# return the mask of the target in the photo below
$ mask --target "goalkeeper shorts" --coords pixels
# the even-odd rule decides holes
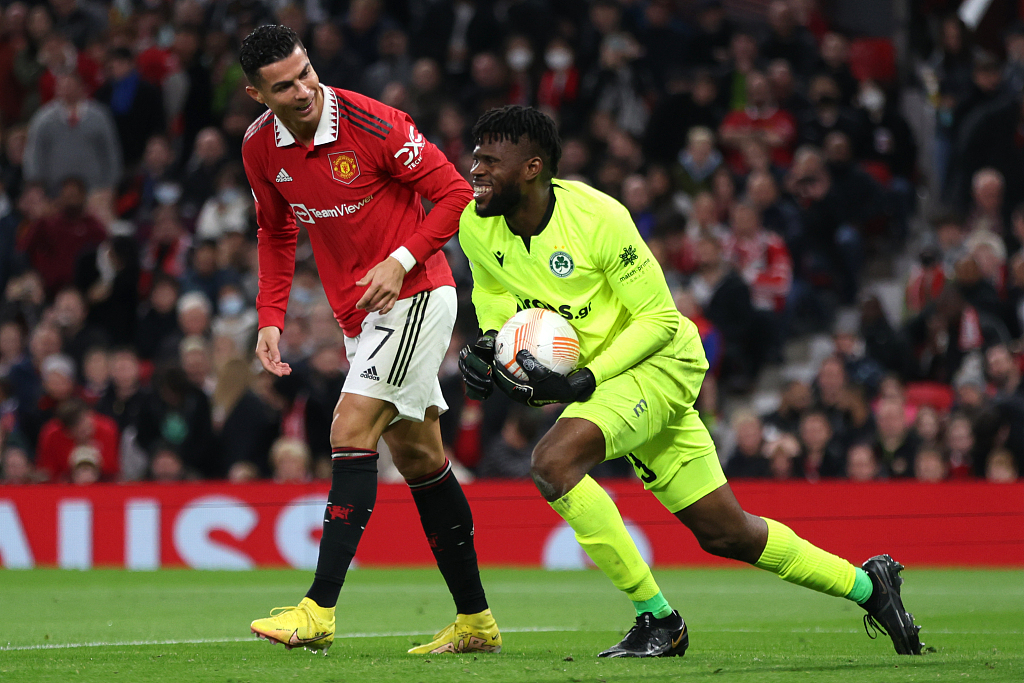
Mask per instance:
[[[726,483],[714,444],[694,405],[708,366],[699,337],[695,335],[683,342],[675,356],[652,356],[626,371],[601,383],[587,402],[569,404],[559,418],[582,418],[600,427],[605,439],[606,460],[628,456],[638,477],[670,512],[681,510]]]

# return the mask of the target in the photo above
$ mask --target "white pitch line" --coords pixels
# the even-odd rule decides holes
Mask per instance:
[[[48,644],[17,646],[0,646],[0,652],[69,649],[99,647],[116,647],[170,645],[213,644],[244,642],[257,642],[254,637],[169,640],[150,640]],[[801,629],[715,628],[701,628],[699,632],[710,633],[765,633],[820,634],[853,634],[860,633],[862,629],[810,627]],[[923,637],[935,635],[1015,635],[1024,634],[1022,630],[975,630],[925,629],[921,632]],[[524,627],[502,629],[503,633],[583,632],[588,631],[599,632],[612,631],[616,629],[586,629],[567,627]],[[382,637],[408,637],[428,634],[426,632],[382,632],[378,633],[360,633],[336,634],[337,640]]]

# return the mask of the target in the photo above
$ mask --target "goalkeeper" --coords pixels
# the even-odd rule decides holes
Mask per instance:
[[[670,606],[629,535],[612,499],[586,472],[604,460],[627,456],[645,487],[695,535],[704,551],[753,564],[798,585],[857,602],[866,609],[865,626],[888,634],[899,654],[920,654],[919,629],[900,598],[901,566],[887,555],[874,556],[858,568],[800,538],[784,524],[743,512],[726,481],[712,441],[693,406],[708,366],[695,325],[676,311],[659,264],[639,235],[626,209],[612,198],[579,182],[555,180],[561,152],[555,123],[533,108],[510,106],[486,112],[473,126],[473,200],[460,217],[460,242],[471,263],[474,279],[473,300],[483,334],[459,354],[469,397],[484,400],[496,386],[512,398],[531,407],[553,402],[570,404],[533,451],[531,474],[542,495],[575,531],[576,538],[594,562],[635,605],[636,624],[621,642],[598,654],[603,657],[683,655],[688,643],[685,622]],[[496,331],[519,309],[533,307],[552,309],[571,322],[580,340],[580,367],[566,377],[548,371],[523,349],[516,357],[530,379],[521,382],[492,360]]]

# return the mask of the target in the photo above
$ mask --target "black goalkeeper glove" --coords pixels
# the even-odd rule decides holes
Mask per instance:
[[[492,367],[494,356],[494,347],[497,331],[489,330],[478,338],[472,345],[465,346],[459,353],[459,367],[465,381],[467,397],[476,400],[484,400],[490,396],[493,390]]]
[[[596,380],[592,372],[585,368],[573,372],[566,376],[553,372],[539,363],[528,350],[522,349],[515,355],[519,365],[529,377],[528,381],[519,380],[509,372],[500,364],[494,366],[494,383],[513,400],[526,405],[536,407],[553,403],[572,403],[589,399],[596,387]]]

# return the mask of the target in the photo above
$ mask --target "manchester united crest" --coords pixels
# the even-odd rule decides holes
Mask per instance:
[[[329,161],[334,179],[344,184],[349,184],[360,175],[360,171],[357,158],[353,150],[343,152],[333,153],[328,155]]]

